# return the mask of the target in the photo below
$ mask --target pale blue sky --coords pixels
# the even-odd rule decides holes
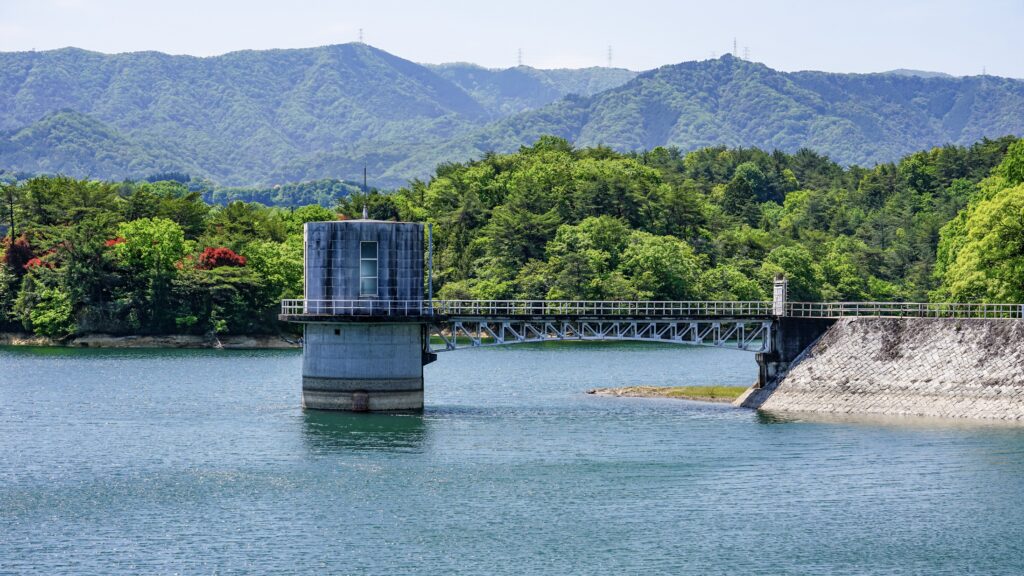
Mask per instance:
[[[740,54],[749,46],[750,58],[781,70],[811,69],[844,72],[867,72],[903,68],[934,70],[960,75],[979,74],[985,66],[989,74],[1024,78],[1024,0],[902,1],[831,2],[826,0],[673,2],[636,0],[616,2],[535,0],[495,3],[450,0],[401,2],[390,0],[315,1],[121,0],[0,0],[0,51],[40,50],[74,46],[108,53],[147,50],[206,56],[244,49],[309,47],[357,40],[360,27],[368,43],[416,62],[470,61],[490,67],[514,66],[521,47],[525,64],[543,68],[606,65],[608,45],[613,47],[613,65],[639,70],[730,52],[736,36]]]

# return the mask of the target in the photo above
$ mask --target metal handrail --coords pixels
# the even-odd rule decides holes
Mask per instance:
[[[433,302],[433,310],[438,314],[448,316],[641,316],[679,317],[714,316],[770,316],[772,303],[755,301],[589,301],[551,300],[445,300]]]
[[[394,316],[501,317],[530,316],[615,317],[773,317],[773,303],[765,301],[594,301],[548,300],[315,300],[292,299],[282,301],[281,314],[287,315]],[[1024,318],[1024,304],[878,302],[786,302],[784,316],[808,318],[875,317],[983,318]]]
[[[929,303],[907,302],[786,302],[786,317],[822,318],[861,317],[909,317],[932,318],[1003,318],[1007,319],[1024,318],[1024,304],[976,303]]]
[[[419,301],[387,300],[312,300],[293,299],[282,301],[281,313],[285,315],[366,315],[410,316],[431,315],[454,316],[612,316],[707,317],[726,316],[763,317],[771,315],[771,303],[758,301],[622,301],[516,300],[449,300]]]
[[[429,302],[421,300],[374,300],[370,299],[356,300],[316,300],[288,299],[282,301],[281,314],[286,315],[360,316],[419,316],[430,315]]]

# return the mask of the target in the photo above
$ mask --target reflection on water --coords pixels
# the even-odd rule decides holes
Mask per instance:
[[[303,410],[303,425],[304,439],[311,450],[318,452],[355,450],[398,451],[402,452],[419,451],[425,440],[427,427],[421,414],[388,414],[354,413],[308,410]]]
[[[785,424],[797,422],[800,420],[799,419],[790,414],[759,410],[755,412],[755,418],[758,424]]]
[[[606,344],[486,348],[444,355],[426,368],[427,400],[423,414],[351,414],[300,410],[301,353],[288,352],[47,350],[42,352],[0,349],[0,574],[250,573],[439,574],[1024,574],[1024,429],[924,426],[809,421],[807,415],[762,415],[726,406],[671,400],[596,397],[582,393],[586,388],[637,385],[744,385],[757,376],[752,354],[720,349]]]

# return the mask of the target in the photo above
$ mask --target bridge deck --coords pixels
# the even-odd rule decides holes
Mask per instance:
[[[876,302],[785,302],[780,306],[767,301],[566,301],[476,300],[392,301],[382,300],[283,300],[280,320],[298,322],[379,321],[463,319],[545,319],[565,320],[582,319],[767,319],[780,316],[810,318],[877,317],[979,318],[1024,318],[1024,304]]]
[[[474,301],[452,300],[417,301],[345,300],[287,300],[282,303],[281,320],[296,322],[324,322],[423,323],[432,338],[443,343],[443,350],[485,346],[560,340],[635,340],[735,348],[760,352],[771,351],[775,320],[782,317],[828,319],[850,317],[987,318],[1024,318],[1024,306],[1012,304],[917,303],[894,302],[848,303],[690,301],[684,302],[654,301]],[[427,341],[427,352],[438,351]]]

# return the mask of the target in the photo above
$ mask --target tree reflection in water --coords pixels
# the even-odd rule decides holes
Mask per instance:
[[[303,410],[303,425],[304,439],[308,447],[315,452],[358,451],[368,450],[375,451],[416,452],[422,448],[427,432],[427,427],[422,414],[378,414]]]

